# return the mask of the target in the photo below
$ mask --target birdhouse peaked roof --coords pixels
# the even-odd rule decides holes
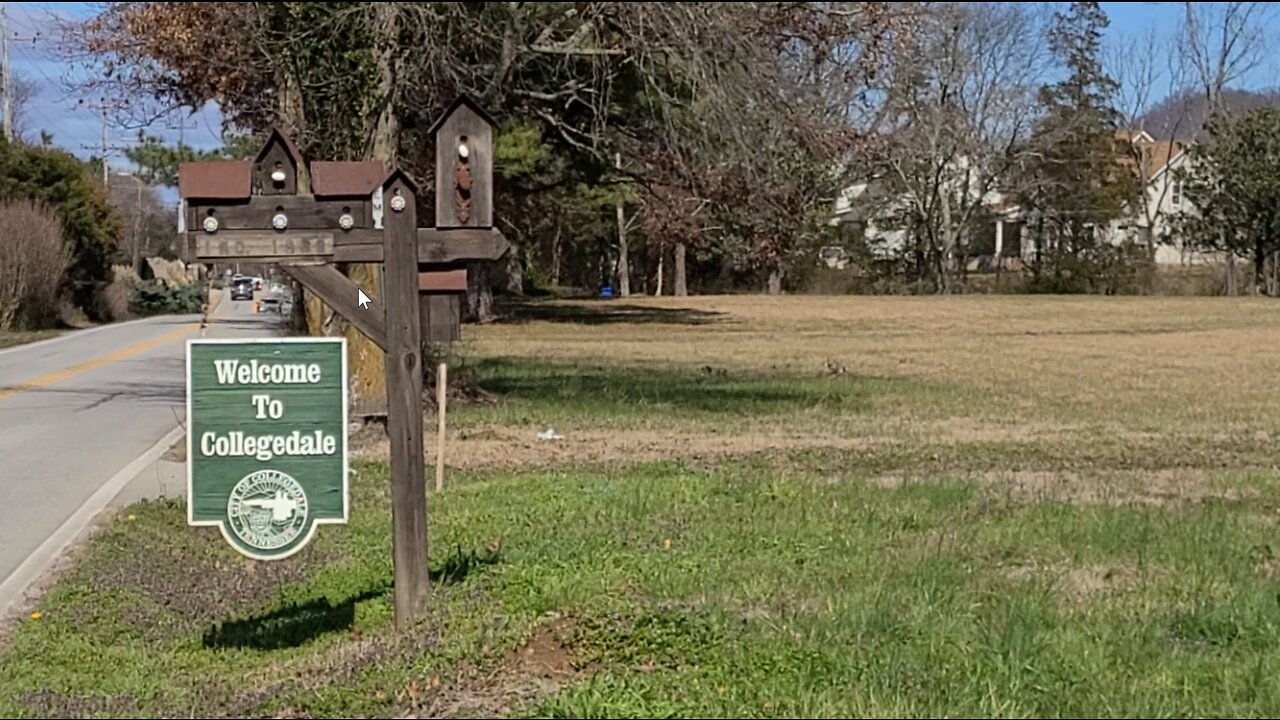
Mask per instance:
[[[492,117],[467,96],[458,96],[429,129],[429,133],[433,134],[437,133],[444,124],[460,108],[465,106],[480,117],[488,124],[492,127],[496,124]]]
[[[262,146],[254,158],[255,163],[262,160],[267,150],[277,141],[283,143],[287,151],[296,163],[301,164],[303,161],[303,157],[299,149],[290,137],[285,134],[278,128],[273,128]]]
[[[416,195],[420,194],[420,184],[412,178],[413,177],[399,167],[392,169],[383,181],[380,186],[384,190],[399,180],[403,181]]]

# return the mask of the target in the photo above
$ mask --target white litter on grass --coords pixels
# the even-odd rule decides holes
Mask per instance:
[[[538,439],[542,441],[551,441],[563,439],[562,435],[557,434],[555,430],[550,428],[545,431],[538,434]]]

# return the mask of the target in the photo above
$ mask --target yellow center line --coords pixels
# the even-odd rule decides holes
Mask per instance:
[[[21,392],[47,386],[86,372],[141,353],[187,335],[200,328],[201,323],[190,323],[162,336],[130,346],[110,354],[103,356],[57,371],[41,376],[22,384],[11,386],[0,386],[0,400]]]

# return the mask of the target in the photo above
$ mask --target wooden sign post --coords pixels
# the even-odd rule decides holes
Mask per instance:
[[[425,454],[423,431],[423,342],[450,342],[459,338],[460,294],[466,291],[465,263],[499,260],[510,246],[492,224],[492,121],[469,100],[457,100],[435,126],[437,146],[436,227],[418,227],[418,187],[403,171],[365,162],[306,162],[290,139],[274,131],[254,160],[184,163],[179,170],[179,189],[184,207],[186,257],[190,261],[275,263],[385,351],[391,464],[395,617],[397,628],[406,628],[424,613],[429,595]],[[384,264],[384,298],[360,303],[361,290],[333,265],[347,262]],[[442,174],[442,157],[459,158]]]

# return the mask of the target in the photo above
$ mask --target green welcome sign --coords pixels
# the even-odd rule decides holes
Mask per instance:
[[[187,391],[188,523],[193,526],[218,526],[226,540],[240,553],[259,560],[283,559],[299,551],[311,540],[318,525],[348,522],[347,366],[345,338],[274,338],[241,340],[191,339],[187,346]]]

